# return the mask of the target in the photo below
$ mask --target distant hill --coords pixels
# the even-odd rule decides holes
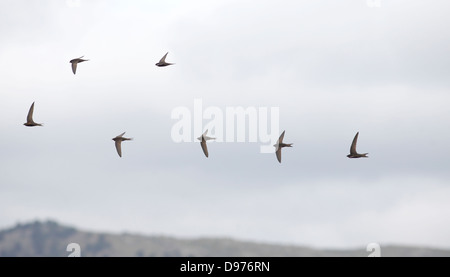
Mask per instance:
[[[78,243],[81,248],[81,256],[86,257],[298,257],[333,257],[337,256],[358,257],[367,257],[369,253],[364,249],[334,250],[327,250],[296,246],[289,246],[248,242],[229,239],[180,239],[162,236],[147,236],[131,234],[119,234],[97,233],[82,231],[69,227],[63,226],[53,221],[41,222],[37,221],[27,224],[19,224],[12,228],[0,231],[0,257],[65,257],[71,253],[66,251],[68,243]],[[450,250],[435,249],[418,247],[392,246],[382,246],[381,256],[400,256],[404,257],[423,256],[441,256],[450,257]]]

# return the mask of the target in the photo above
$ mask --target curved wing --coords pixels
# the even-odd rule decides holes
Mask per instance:
[[[116,140],[118,141],[115,141],[115,145],[117,152],[120,157],[122,157],[121,145],[121,141],[120,140]]]
[[[276,150],[276,155],[277,159],[279,162],[280,164],[281,162],[281,151],[282,147],[278,147],[277,152]]]
[[[284,130],[283,132],[280,136],[277,143],[278,144],[282,143],[284,138],[285,132]]]
[[[117,136],[118,137],[123,137],[123,135],[127,132],[123,132],[123,133]]]
[[[35,103],[33,102],[29,110],[27,117],[27,121],[28,123],[33,122],[33,118],[34,106]]]
[[[356,147],[359,134],[359,132],[357,132],[352,142],[350,150],[350,154],[354,155],[357,154]]]
[[[72,62],[72,68],[73,74],[76,74],[77,64],[79,62],[74,62],[76,61]]]
[[[161,59],[159,62],[160,63],[165,63],[165,60],[168,54],[168,51]]]
[[[206,157],[210,156],[208,155],[208,151],[207,147],[206,140],[204,140],[204,137],[200,143],[203,151]]]

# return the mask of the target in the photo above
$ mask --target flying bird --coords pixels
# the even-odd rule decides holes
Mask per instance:
[[[283,131],[283,132],[280,136],[277,142],[274,146],[276,149],[276,156],[280,164],[281,162],[281,151],[283,147],[292,147],[292,144],[294,143],[287,144],[283,143],[284,135],[285,135],[285,131]]]
[[[350,152],[350,154],[346,156],[349,158],[359,158],[363,157],[367,158],[368,153],[361,154],[357,153],[356,148],[358,138],[359,134],[359,132],[357,132],[355,136],[351,145]]]
[[[126,133],[125,132],[121,134],[112,139],[113,140],[115,141],[115,145],[117,152],[120,157],[122,157],[121,145],[122,141],[133,140],[133,138],[126,138],[122,136]]]
[[[34,107],[35,102],[33,102],[29,110],[27,117],[27,122],[23,124],[28,127],[41,126],[43,126],[43,124],[36,123],[33,121],[33,117]]]
[[[82,56],[82,57],[70,60],[71,65],[72,63],[72,68],[73,74],[76,74],[77,66],[77,64],[85,61],[89,61],[90,60],[81,59],[85,56]]]
[[[203,151],[206,157],[208,157],[209,156],[206,142],[209,140],[213,140],[216,138],[209,137],[207,136],[208,130],[206,130],[202,135],[201,137],[197,138],[197,139],[201,141],[200,143]]]
[[[164,67],[169,65],[173,65],[175,63],[167,63],[165,60],[168,54],[168,51],[161,59],[158,63],[154,64],[159,67]]]

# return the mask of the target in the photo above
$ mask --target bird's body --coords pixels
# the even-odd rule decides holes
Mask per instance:
[[[43,126],[44,125],[40,123],[36,123],[33,121],[34,105],[35,103],[33,102],[29,110],[27,117],[27,122],[23,124],[28,127],[41,126]]]
[[[275,153],[276,153],[277,160],[281,163],[281,152],[282,148],[287,147],[292,147],[292,145],[293,143],[288,144],[284,143],[283,142],[285,131],[283,131],[283,132],[280,136],[277,142],[274,146],[276,149]]]
[[[365,157],[363,158],[368,158],[368,153],[362,153],[364,154],[357,153],[356,148],[358,138],[359,134],[359,132],[358,131],[354,138],[352,142],[350,150],[350,154],[346,156],[349,158],[360,158]]]
[[[202,149],[204,153],[207,158],[209,157],[209,155],[206,142],[209,140],[213,140],[216,138],[208,137],[207,134],[208,130],[206,130],[202,135],[201,137],[197,138],[200,142]]]
[[[90,60],[82,59],[84,56],[83,56],[79,58],[77,58],[70,60],[71,65],[72,63],[72,68],[73,74],[76,74],[77,66],[77,64],[85,61],[89,61]]]
[[[121,145],[122,141],[133,140],[133,138],[126,138],[122,136],[126,133],[125,132],[121,134],[112,139],[114,142],[115,140],[115,145],[117,152],[120,158],[121,156],[122,158],[122,154]]]
[[[173,63],[167,63],[165,60],[168,54],[168,51],[160,60],[159,62],[155,64],[155,65],[159,67],[163,67],[175,64]]]

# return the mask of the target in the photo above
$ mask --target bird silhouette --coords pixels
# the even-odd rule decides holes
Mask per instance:
[[[357,132],[352,142],[350,149],[350,154],[346,156],[349,158],[359,158],[363,157],[368,158],[368,153],[361,154],[357,153],[356,148],[358,138],[359,134],[359,132]]]
[[[292,144],[294,143],[287,144],[283,143],[284,135],[285,135],[285,131],[283,131],[283,132],[280,136],[277,142],[274,146],[276,149],[275,153],[276,153],[277,160],[281,163],[281,152],[282,148],[287,147],[292,147]]]
[[[115,145],[117,152],[120,157],[122,157],[122,153],[121,146],[122,141],[133,140],[133,138],[126,138],[122,136],[126,133],[125,132],[121,134],[112,139],[113,140],[115,141]]]
[[[165,60],[168,54],[168,51],[160,60],[159,62],[155,64],[156,66],[160,67],[164,67],[169,65],[173,65],[175,63],[167,63]]]
[[[43,126],[43,124],[37,123],[36,124],[33,120],[34,106],[35,102],[33,102],[29,110],[27,117],[27,122],[23,124],[28,127],[41,126]]]
[[[204,153],[207,158],[209,157],[207,146],[207,143],[205,143],[209,140],[213,140],[216,138],[209,137],[207,136],[208,130],[206,130],[202,135],[201,137],[197,138],[200,142],[202,149]]]
[[[83,56],[79,58],[77,58],[70,60],[71,65],[72,63],[72,68],[73,74],[76,74],[77,66],[77,64],[85,61],[89,61],[90,60],[82,59],[84,56]]]

